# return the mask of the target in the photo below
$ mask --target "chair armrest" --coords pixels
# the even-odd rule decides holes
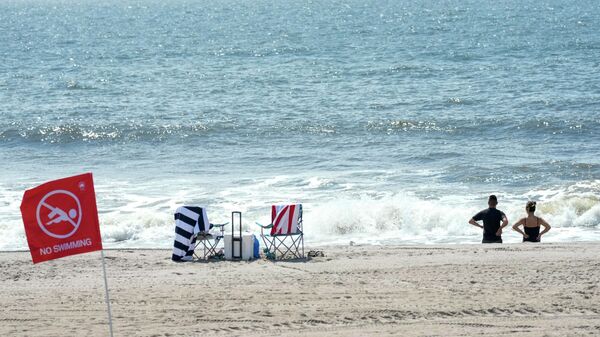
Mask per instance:
[[[265,225],[261,225],[260,223],[256,222],[255,221],[256,225],[257,225],[262,228],[264,229],[268,229],[273,227],[273,224]]]
[[[219,233],[218,235],[221,237],[223,236],[225,231],[224,229],[225,225],[229,224],[229,222],[221,224],[209,224],[211,225],[211,229],[215,229],[213,230]]]

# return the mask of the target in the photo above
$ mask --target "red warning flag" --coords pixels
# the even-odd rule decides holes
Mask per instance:
[[[72,255],[101,250],[102,246],[92,173],[79,175],[48,182],[29,190],[25,191],[21,205],[21,211],[28,243],[34,264],[40,262]]]

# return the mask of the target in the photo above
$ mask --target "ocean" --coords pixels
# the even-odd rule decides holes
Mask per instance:
[[[268,0],[101,0],[7,0],[0,3],[0,250],[28,249],[19,209],[23,191],[45,181],[93,171],[104,247],[170,248],[174,237],[173,211],[180,205],[204,205],[212,222],[229,222],[232,211],[242,211],[245,228],[258,232],[254,222],[269,223],[271,203],[303,203],[306,244],[425,244],[481,242],[481,231],[466,222],[479,210],[485,208],[488,195],[498,194],[500,209],[506,212],[511,224],[524,215],[526,200],[538,200],[538,213],[552,225],[545,242],[598,241],[600,237],[600,4],[597,0],[506,1]],[[520,242],[519,235],[507,229],[504,242]]]

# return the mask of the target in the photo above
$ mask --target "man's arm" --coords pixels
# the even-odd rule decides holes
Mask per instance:
[[[484,227],[478,223],[472,218],[468,221],[470,222],[468,223],[472,225],[483,229]]]
[[[507,226],[508,224],[508,220],[505,214],[503,212],[502,215],[502,221],[501,228],[503,228]]]
[[[496,233],[497,236],[501,236],[503,228],[507,226],[508,224],[508,220],[505,214],[502,212],[502,223],[501,225],[498,229]]]

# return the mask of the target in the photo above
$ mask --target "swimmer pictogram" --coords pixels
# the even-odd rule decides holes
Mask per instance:
[[[79,227],[81,222],[82,214],[81,204],[78,198],[72,193],[66,190],[55,190],[46,194],[40,201],[37,207],[36,214],[38,224],[44,233],[52,237],[61,239],[69,237],[75,233]]]

